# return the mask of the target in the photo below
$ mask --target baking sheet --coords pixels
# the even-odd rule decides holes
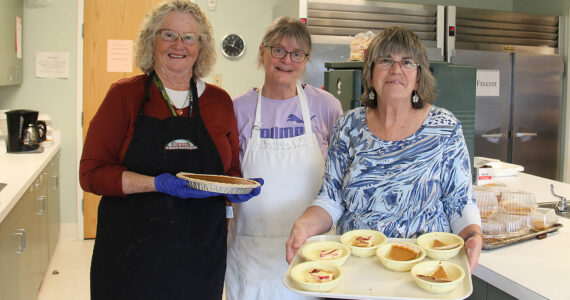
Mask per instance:
[[[540,231],[530,231],[526,234],[520,236],[508,238],[500,239],[483,238],[483,250],[490,250],[499,248],[535,238],[541,235],[556,231],[563,226],[558,223],[552,226],[551,228]]]
[[[465,270],[465,277],[457,288],[445,294],[432,294],[421,289],[415,282],[410,272],[400,272],[392,271],[384,267],[376,256],[362,258],[351,255],[342,267],[344,274],[336,288],[329,292],[309,292],[300,289],[290,277],[290,271],[292,267],[304,261],[299,250],[296,254],[283,278],[284,285],[289,289],[299,294],[309,296],[342,299],[463,299],[469,296],[473,290],[471,275],[464,247],[457,256],[447,261],[457,264]],[[320,235],[309,238],[307,242],[327,240],[340,241],[340,235]],[[405,239],[389,238],[387,242],[402,241],[415,243],[415,239]],[[432,259],[426,257],[423,261]]]

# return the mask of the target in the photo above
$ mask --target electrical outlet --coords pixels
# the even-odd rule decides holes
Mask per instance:
[[[214,11],[216,7],[216,0],[208,0],[208,6],[210,11]]]
[[[222,87],[222,75],[220,74],[214,74],[213,79],[213,84],[218,86],[221,87]]]

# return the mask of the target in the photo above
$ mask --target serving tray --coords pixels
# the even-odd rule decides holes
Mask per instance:
[[[558,223],[553,225],[553,226],[549,228],[544,230],[538,231],[531,230],[526,234],[520,236],[500,239],[486,238],[483,239],[483,249],[488,250],[496,249],[517,243],[535,238],[540,238],[538,237],[548,233],[556,231],[563,226]]]
[[[286,287],[296,293],[308,296],[341,299],[463,299],[469,296],[473,290],[472,282],[466,252],[463,248],[458,255],[447,261],[457,264],[465,270],[465,277],[457,288],[445,294],[432,294],[421,289],[415,282],[410,272],[400,272],[392,271],[384,267],[376,256],[362,258],[351,255],[342,267],[344,274],[336,288],[329,292],[310,292],[301,290],[291,278],[290,273],[291,268],[304,261],[298,250],[283,278],[283,282]],[[309,238],[306,242],[329,240],[340,241],[340,235],[320,235]],[[401,241],[415,243],[416,239],[410,239],[388,238],[388,242]],[[426,257],[424,261],[430,259]]]

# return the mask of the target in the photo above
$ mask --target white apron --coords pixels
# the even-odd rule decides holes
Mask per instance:
[[[265,182],[260,194],[247,202],[233,204],[235,216],[230,222],[226,278],[226,296],[228,300],[282,299],[286,300],[297,299],[312,299],[294,293],[283,286],[282,279],[288,267],[285,256],[285,244],[288,238],[293,224],[315,198],[321,185],[324,171],[324,161],[311,125],[309,110],[305,94],[301,86],[297,82],[297,92],[301,107],[304,124],[305,134],[296,137],[280,139],[260,139],[261,119],[261,100],[262,88],[259,89],[255,119],[251,137],[248,142],[241,166],[243,178],[263,178]]]

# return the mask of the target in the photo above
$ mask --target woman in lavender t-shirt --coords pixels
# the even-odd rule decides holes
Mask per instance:
[[[230,221],[226,278],[226,295],[228,300],[241,299],[305,299],[283,287],[281,280],[287,268],[285,258],[285,243],[289,235],[292,224],[315,198],[321,185],[326,153],[332,128],[342,113],[340,102],[332,95],[310,85],[302,85],[298,82],[310,57],[311,39],[305,25],[298,20],[287,17],[280,17],[268,28],[259,47],[258,64],[265,69],[265,79],[262,86],[251,89],[233,100],[238,124],[241,170],[244,178],[264,178],[265,182],[260,195],[247,202],[232,205],[236,216]]]

